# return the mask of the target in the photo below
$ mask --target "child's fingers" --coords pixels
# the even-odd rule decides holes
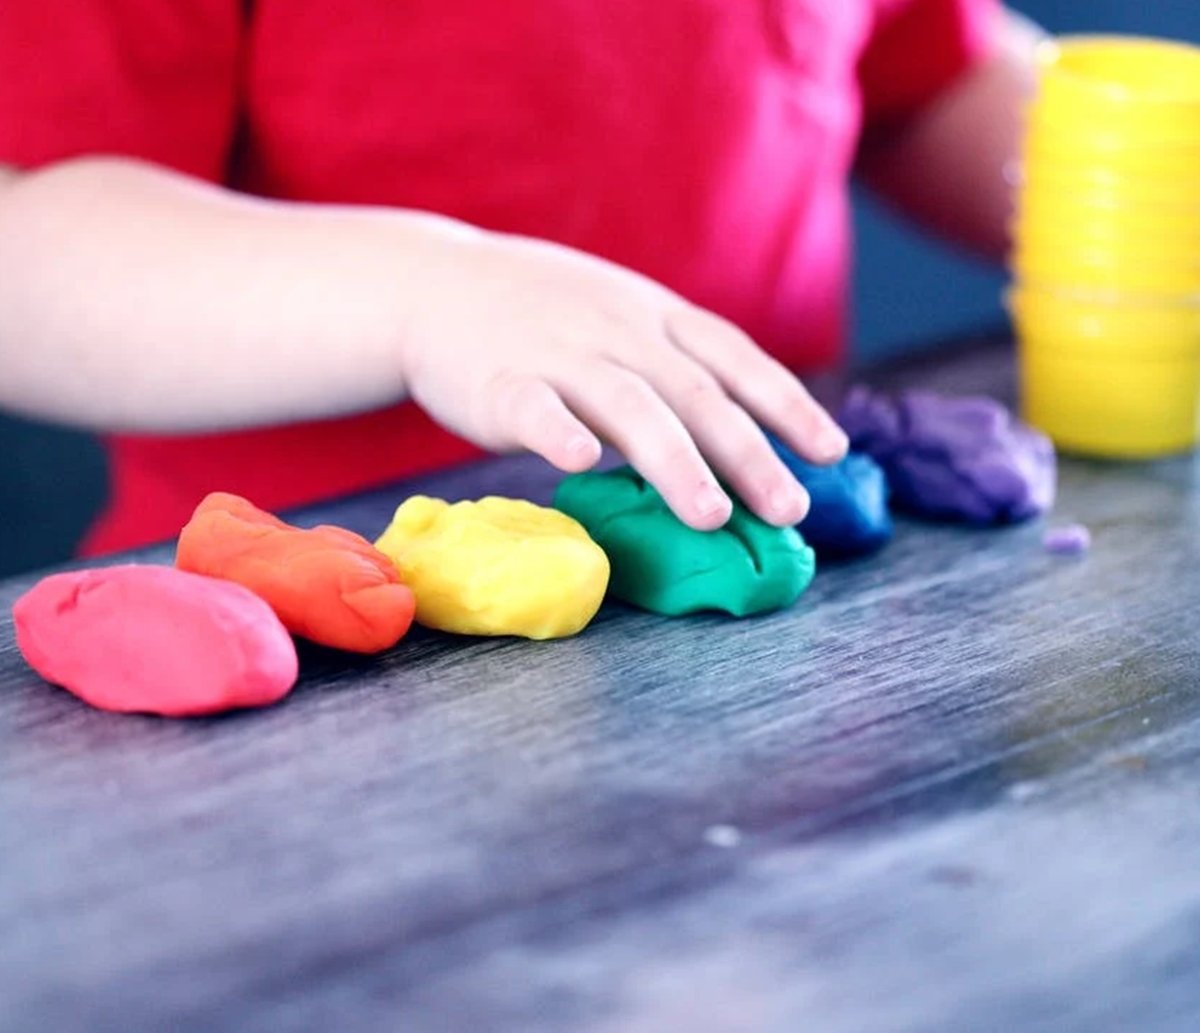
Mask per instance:
[[[699,308],[684,306],[670,312],[666,321],[666,332],[675,345],[711,371],[724,388],[753,415],[776,432],[805,458],[818,463],[835,462],[844,456],[848,446],[846,435],[787,368],[768,355],[735,326]]]
[[[712,530],[725,524],[732,511],[732,504],[704,460],[680,419],[641,375],[623,367],[600,359],[575,368],[556,386],[570,407],[620,451],[626,459],[657,488],[674,513],[684,522],[699,530]]]
[[[730,398],[708,371],[675,348],[650,351],[644,374],[654,388],[679,416],[704,456],[744,503],[764,520],[780,526],[797,524],[808,512],[808,495],[778,457],[755,422],[744,409]]]
[[[567,472],[578,472],[594,466],[601,456],[601,445],[595,434],[574,415],[553,388],[542,379],[522,374],[510,374],[491,384],[490,400],[502,430],[502,439],[509,439],[516,445],[540,455],[556,467]]]

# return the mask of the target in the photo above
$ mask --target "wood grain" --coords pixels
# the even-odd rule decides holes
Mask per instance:
[[[304,682],[279,708],[190,723],[98,714],[31,676],[14,651],[8,609],[30,578],[0,584],[0,1030],[758,1031],[1173,1030],[1194,1028],[1200,1009],[1200,577],[1200,503],[1193,460],[1138,465],[1065,462],[1057,521],[1089,524],[1095,547],[1083,560],[1046,555],[1038,524],[993,533],[902,523],[896,543],[875,559],[825,569],[796,609],[763,619],[666,619],[609,606],[580,638],[546,645],[416,634],[377,662],[306,651]],[[546,500],[556,477],[535,461],[505,460],[305,513],[373,534],[409,489],[462,498],[495,491]],[[890,382],[1011,393],[1008,353],[994,346],[931,359],[889,373]],[[718,824],[741,831],[736,844],[706,831]]]

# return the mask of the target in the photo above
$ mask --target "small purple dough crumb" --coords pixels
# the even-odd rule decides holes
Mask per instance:
[[[1048,530],[1043,537],[1044,548],[1051,553],[1061,555],[1078,555],[1087,551],[1091,544],[1091,535],[1087,527],[1079,524],[1073,524]]]
[[[1056,490],[1056,456],[1049,438],[1017,421],[1004,406],[987,397],[948,397],[925,391],[909,391],[892,399],[860,386],[850,390],[839,416],[855,450],[867,453],[884,468],[896,507],[927,518],[982,524],[1009,523],[1025,520],[1050,510]]]

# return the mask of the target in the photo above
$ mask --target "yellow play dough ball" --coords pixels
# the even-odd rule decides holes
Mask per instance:
[[[578,522],[558,511],[521,500],[493,497],[453,504],[423,496],[413,496],[398,508],[391,523],[375,545],[392,560],[416,597],[416,621],[425,626],[461,634],[548,639],[573,635],[585,627],[599,608],[607,588],[610,570],[607,556]]]

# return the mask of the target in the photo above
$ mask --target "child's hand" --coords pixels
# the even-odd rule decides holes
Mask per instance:
[[[846,452],[846,437],[793,376],[731,324],[695,307],[654,282],[612,264],[563,247],[521,238],[474,233],[449,245],[435,290],[407,330],[406,381],[411,396],[450,430],[493,450],[530,449],[565,471],[585,470],[600,458],[601,439],[614,445],[661,493],[680,519],[702,530],[720,526],[730,517],[731,502],[717,481],[718,475],[756,514],[778,526],[797,522],[807,512],[807,496],[771,449],[755,422],[762,422],[813,462],[834,462]]]
[[[337,417],[389,406],[409,395],[450,429],[492,450],[528,448],[568,472],[586,469],[598,459],[601,438],[617,447],[687,524],[708,530],[726,522],[731,505],[716,476],[764,519],[783,526],[803,517],[808,499],[757,428],[763,423],[812,462],[833,461],[846,449],[846,439],[795,378],[738,330],[644,277],[565,247],[480,231],[448,219],[411,212],[257,201],[131,160],[99,158],[68,162],[0,183],[0,403],[34,415],[104,430],[169,431],[221,430]]]

